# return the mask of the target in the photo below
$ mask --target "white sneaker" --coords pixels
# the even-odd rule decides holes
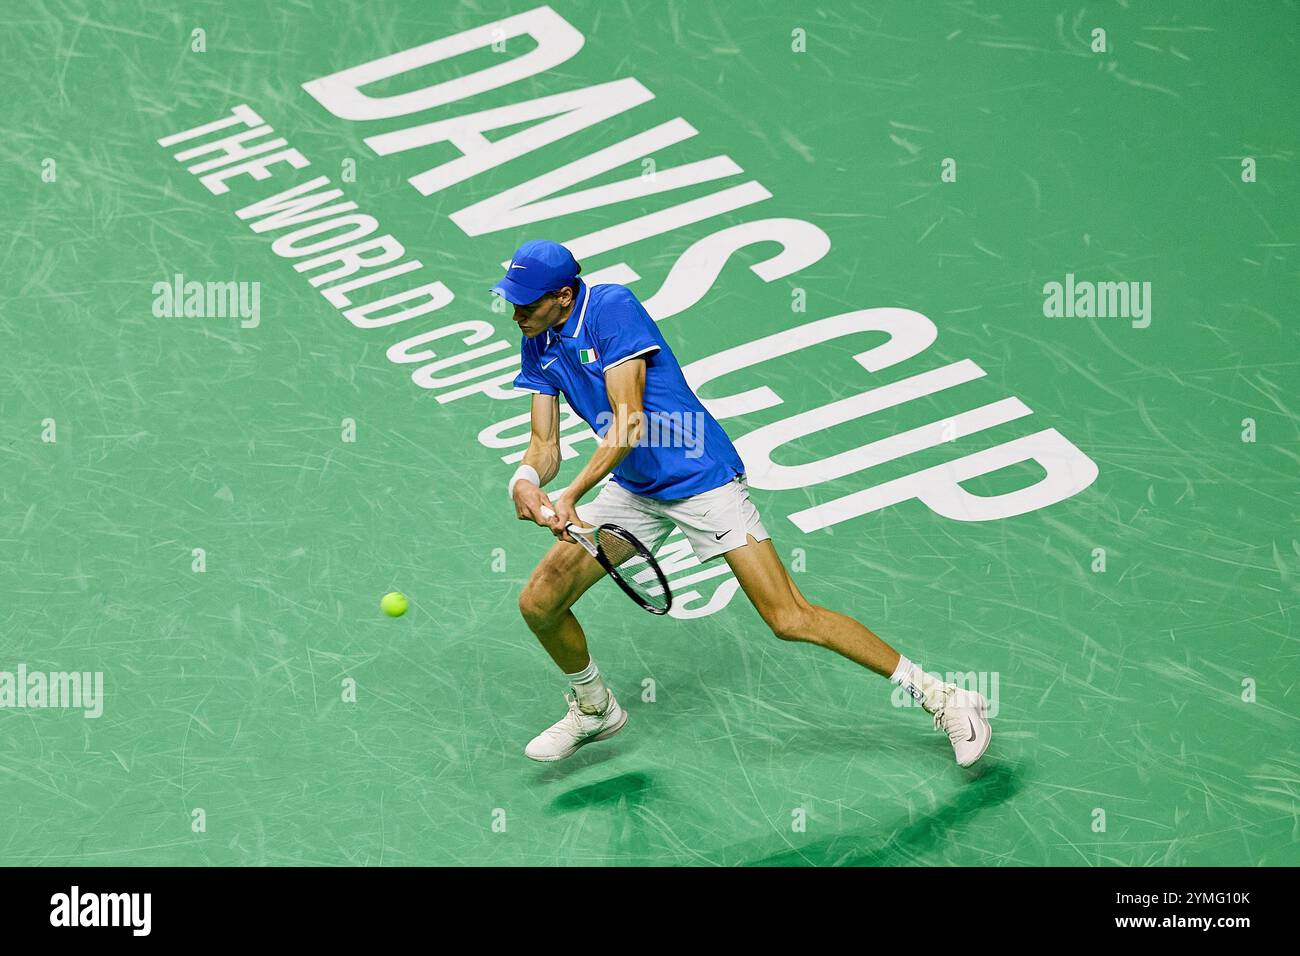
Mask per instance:
[[[991,740],[991,727],[987,718],[987,701],[980,693],[959,688],[956,684],[946,684],[944,694],[939,700],[937,709],[933,710],[935,729],[946,732],[954,749],[957,763],[963,767],[970,767],[985,753]]]
[[[605,739],[620,731],[627,720],[627,714],[619,705],[612,692],[608,692],[607,701],[603,713],[587,714],[580,710],[575,696],[565,694],[568,705],[568,713],[560,720],[531,740],[525,748],[525,755],[534,760],[546,762],[558,761],[568,757],[585,744]]]

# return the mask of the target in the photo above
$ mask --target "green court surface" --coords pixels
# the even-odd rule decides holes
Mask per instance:
[[[672,3],[158,3],[11,3],[0,34],[5,213],[0,284],[0,672],[1,864],[417,865],[1185,865],[1300,864],[1298,425],[1296,52],[1300,26],[1289,3]],[[524,759],[524,743],[563,713],[563,682],[518,615],[516,597],[550,536],[515,519],[504,492],[530,399],[504,393],[519,335],[488,293],[516,244],[535,236],[577,242],[585,274],[627,283],[652,310],[683,363],[701,362],[709,402],[770,388],[720,419],[750,465],[754,500],[808,598],[858,617],[930,672],[972,675],[996,702],[992,749],[966,772],[920,709],[901,706],[888,683],[825,651],[774,639],[724,568],[675,551],[676,612],[663,620],[638,612],[606,581],[578,604],[596,659],[631,716],[623,733],[552,766]],[[392,325],[346,315],[277,240],[295,227],[259,231],[236,211],[323,175],[419,268],[356,291],[353,307],[438,281],[453,298]],[[160,145],[243,104],[307,161],[207,186],[189,149],[237,129]],[[363,92],[402,114],[360,120],[335,114],[324,77],[474,29],[467,52],[374,80]],[[911,332],[933,322],[934,344],[869,371],[853,359],[889,336],[812,323],[871,309],[908,310]],[[1045,477],[1079,485],[1062,499],[981,521],[943,514],[916,496],[936,484],[1003,502]],[[18,670],[103,674],[102,715],[17,698]],[[1125,316],[1049,315],[1051,283],[1137,283]],[[256,284],[258,315],[190,314],[164,297],[179,282]],[[493,166],[448,166],[558,116],[589,124]],[[946,464],[1036,434],[1049,460],[959,472]],[[824,407],[954,364],[947,387],[898,386],[882,406],[841,416]],[[547,113],[427,125],[632,78]],[[416,127],[429,142],[381,155],[366,138]],[[582,46],[542,70],[489,83],[573,40]],[[822,529],[793,517],[857,495]],[[390,620],[377,604],[392,589],[411,597],[409,613]],[[557,484],[570,480],[595,444],[579,438]],[[545,41],[492,24],[527,13]],[[1006,414],[966,429],[963,413],[994,404]],[[762,440],[811,414],[760,463]],[[583,160],[523,197],[507,191]],[[763,354],[722,352],[786,332]],[[443,178],[424,194],[409,181],[429,169]]]

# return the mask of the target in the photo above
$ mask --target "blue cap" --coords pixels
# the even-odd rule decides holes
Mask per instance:
[[[582,269],[568,249],[558,242],[543,240],[532,240],[521,245],[513,255],[505,276],[491,291],[516,305],[530,304],[545,294],[573,284]]]

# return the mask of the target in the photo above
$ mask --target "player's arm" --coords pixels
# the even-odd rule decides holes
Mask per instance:
[[[556,395],[533,394],[531,409],[530,443],[521,462],[537,470],[542,487],[558,475],[561,459],[559,440],[559,401]]]
[[[511,496],[516,508],[517,517],[521,520],[530,520],[549,527],[551,523],[541,518],[541,507],[554,507],[541,488],[555,477],[559,470],[561,458],[559,439],[559,401],[556,395],[534,394],[532,399],[530,443],[512,482]],[[533,480],[534,472],[537,480]]]
[[[555,503],[556,520],[552,524],[552,530],[561,529],[569,522],[581,523],[573,509],[585,494],[617,467],[639,441],[644,429],[644,397],[646,366],[644,359],[636,358],[621,363],[605,373],[605,385],[612,412],[612,420],[592,457]]]

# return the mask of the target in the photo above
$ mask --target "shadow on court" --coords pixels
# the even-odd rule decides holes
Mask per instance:
[[[789,846],[777,852],[771,852],[772,839],[748,841],[725,848],[717,854],[717,862],[726,865],[762,866],[884,866],[909,864],[938,847],[951,830],[987,808],[1010,800],[1023,789],[1022,774],[1013,766],[996,762],[969,772],[971,776],[948,804],[933,812],[893,827],[870,827],[797,846]]]
[[[653,783],[653,778],[645,773],[634,772],[624,774],[602,781],[570,790],[556,797],[548,807],[548,813],[560,813],[616,805],[622,802],[629,806],[637,806],[643,802]]]
[[[1023,789],[1022,772],[1016,766],[994,762],[963,773],[967,778],[947,804],[916,819],[907,818],[892,826],[870,826],[802,844],[797,833],[784,838],[779,847],[773,845],[778,838],[771,835],[714,850],[700,849],[693,862],[709,861],[718,865],[741,866],[883,866],[912,864],[941,847],[950,832],[985,809],[1013,799]],[[654,851],[649,834],[641,824],[642,811],[654,806],[655,777],[646,773],[632,772],[566,791],[555,798],[547,807],[548,815],[557,816],[588,811],[612,811],[608,862],[617,865],[670,864],[687,861],[666,858],[676,854]]]
[[[645,773],[631,772],[592,784],[566,791],[553,800],[547,809],[548,815],[554,815],[593,810],[608,810],[611,825],[607,862],[616,865],[639,865],[653,862],[650,835],[642,825],[640,811],[644,806],[653,786],[653,777]]]

